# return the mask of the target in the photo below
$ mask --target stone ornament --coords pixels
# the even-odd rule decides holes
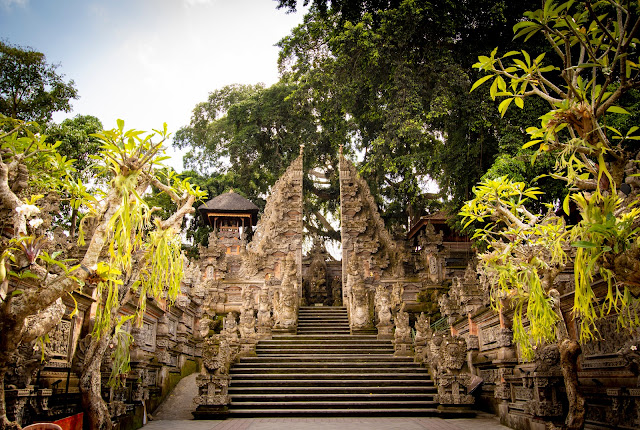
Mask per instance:
[[[294,256],[290,252],[285,260],[284,273],[279,291],[276,292],[275,313],[275,324],[274,328],[282,330],[294,330],[297,326],[298,296],[298,280],[297,267]]]

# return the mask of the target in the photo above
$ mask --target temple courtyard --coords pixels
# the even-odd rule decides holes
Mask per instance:
[[[388,418],[382,417],[360,418],[233,418],[226,420],[165,420],[153,421],[143,427],[147,430],[279,430],[283,429],[294,430],[358,430],[362,429],[373,430],[479,430],[509,429],[507,427],[500,425],[498,419],[492,415],[486,414],[480,414],[475,418],[445,419],[430,417]]]

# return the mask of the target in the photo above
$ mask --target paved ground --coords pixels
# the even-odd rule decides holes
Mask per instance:
[[[144,430],[284,430],[423,430],[509,430],[509,428],[499,424],[498,420],[489,415],[481,415],[473,419],[445,419],[429,417],[393,418],[254,418],[233,418],[226,420],[200,420],[196,421],[176,420],[165,420],[153,421],[144,426]]]
[[[382,417],[360,418],[233,418],[225,420],[193,420],[191,412],[194,408],[193,399],[197,393],[196,381],[196,373],[182,379],[159,408],[153,413],[153,420],[144,426],[145,430],[285,430],[509,430],[509,427],[501,426],[496,418],[487,414],[479,414],[477,418],[471,419],[445,419],[430,417],[386,418]]]
[[[196,379],[197,373],[194,373],[180,380],[180,381],[154,413],[153,416],[155,420],[192,420],[193,418],[191,411],[195,409],[193,401],[194,397],[199,393],[196,384]],[[194,427],[194,429],[199,429],[199,427]],[[177,426],[175,430],[180,429]]]

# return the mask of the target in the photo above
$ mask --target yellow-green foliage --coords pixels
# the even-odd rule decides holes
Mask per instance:
[[[482,268],[492,286],[492,297],[497,307],[506,300],[514,305],[514,337],[528,358],[532,355],[532,345],[555,340],[558,334],[559,310],[553,280],[570,260],[574,265],[575,291],[572,316],[580,321],[580,341],[599,338],[595,321],[612,312],[617,313],[620,326],[632,328],[640,325],[637,302],[615,272],[615,258],[639,245],[639,232],[636,221],[640,216],[637,200],[624,203],[616,192],[623,177],[620,171],[627,157],[623,143],[640,139],[636,134],[639,126],[632,126],[625,132],[603,124],[607,114],[629,114],[619,103],[625,92],[640,84],[640,65],[636,62],[637,26],[632,26],[639,5],[631,1],[583,2],[546,0],[542,8],[525,14],[526,18],[514,26],[515,36],[527,39],[541,33],[549,43],[557,62],[549,61],[550,55],[532,55],[524,50],[508,52],[499,57],[497,48],[488,56],[480,56],[474,67],[489,73],[474,83],[471,92],[491,79],[490,95],[494,100],[502,98],[498,108],[503,115],[512,103],[524,109],[524,100],[533,95],[549,102],[550,110],[540,118],[540,126],[526,129],[532,139],[522,147],[537,147],[536,155],[551,151],[556,158],[555,170],[548,175],[567,183],[567,193],[561,207],[569,215],[572,200],[577,206],[582,221],[569,227],[551,211],[559,210],[552,204],[548,215],[527,211],[527,199],[537,198],[541,191],[504,178],[486,180],[474,189],[475,197],[463,207],[460,214],[478,226],[475,237],[490,244],[490,250],[481,256]],[[598,276],[608,284],[607,296],[599,299],[591,288]],[[524,315],[530,324],[525,330]],[[612,173],[614,164],[618,165],[616,174]]]

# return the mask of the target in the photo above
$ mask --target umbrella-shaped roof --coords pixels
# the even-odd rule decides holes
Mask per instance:
[[[251,214],[252,224],[254,226],[257,222],[257,214],[259,209],[254,203],[232,190],[218,196],[201,205],[198,209],[206,223],[208,223],[209,215],[219,214],[222,216],[227,215],[232,216],[235,214],[239,215],[244,214]]]

